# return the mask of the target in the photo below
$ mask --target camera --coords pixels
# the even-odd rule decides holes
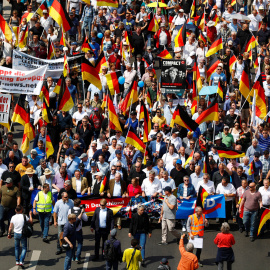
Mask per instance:
[[[85,209],[86,207],[86,205],[85,204],[81,204],[80,207],[81,209]]]

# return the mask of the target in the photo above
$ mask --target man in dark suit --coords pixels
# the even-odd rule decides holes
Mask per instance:
[[[30,208],[31,196],[33,190],[36,189],[41,189],[41,186],[38,178],[36,174],[35,175],[35,170],[31,168],[29,168],[25,171],[25,175],[22,176],[21,181],[21,185],[20,185],[22,192],[21,196],[22,200],[22,204],[24,209],[24,213],[29,213]]]
[[[154,160],[152,161],[156,162],[157,159],[162,158],[162,157],[166,152],[166,146],[165,142],[162,141],[162,134],[160,133],[157,134],[157,139],[155,141],[151,141],[149,145],[149,151],[152,157],[154,157]]]
[[[95,229],[95,256],[92,261],[96,261],[99,259],[100,239],[101,241],[101,237],[103,242],[102,245],[102,250],[104,250],[104,244],[107,239],[110,232],[114,227],[113,211],[110,209],[106,207],[107,203],[106,199],[101,199],[100,202],[100,207],[96,207],[91,223],[91,229],[92,233]]]

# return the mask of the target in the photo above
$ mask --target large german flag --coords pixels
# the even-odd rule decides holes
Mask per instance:
[[[0,27],[2,31],[3,34],[8,41],[12,41],[12,32],[9,26],[1,14],[0,15]]]
[[[251,39],[246,40],[245,44],[242,50],[242,54],[244,52],[249,52],[249,51],[257,46],[258,46],[258,45],[257,41],[253,35],[249,38]]]
[[[198,196],[196,202],[196,207],[200,206],[203,210],[204,209],[205,203],[205,201],[208,195],[209,195],[207,191],[201,186],[200,187],[198,192]]]
[[[218,113],[218,106],[217,97],[216,97],[206,110],[202,112],[199,116],[199,117],[194,121],[200,125],[202,123],[208,121],[217,121],[219,120]]]
[[[215,72],[217,67],[220,62],[218,58],[216,57],[218,56],[214,56],[214,57],[209,63],[207,66],[207,80],[209,83],[212,74]]]
[[[159,25],[155,17],[155,14],[154,16],[152,12],[151,12],[148,17],[149,24],[148,25],[148,31],[155,32],[157,32],[159,28]]]
[[[107,83],[109,90],[111,94],[111,95],[118,94],[123,91],[123,89],[122,85],[119,84],[118,80],[121,75],[122,77],[121,71],[115,71],[117,72],[113,72],[106,74]]]
[[[54,154],[54,148],[53,146],[49,135],[46,135],[46,154],[47,158],[52,155]]]
[[[237,60],[236,56],[232,53],[232,54],[229,60],[229,67],[230,73],[232,73],[232,69],[234,65]]]
[[[179,31],[176,37],[175,38],[174,43],[175,41],[175,47],[181,47],[185,46],[186,42],[186,22],[185,22]]]
[[[257,116],[262,119],[263,119],[266,117],[267,111],[265,94],[263,86],[262,78],[261,74],[255,83],[251,91],[254,90],[255,90],[256,96],[256,103],[255,107],[256,111],[256,116]]]
[[[58,110],[61,111],[69,111],[74,105],[74,103],[68,88],[66,85],[65,79],[62,77],[60,90],[59,94],[58,105]]]
[[[150,119],[148,110],[147,110],[145,105],[143,101],[144,100],[141,100],[141,104],[140,111],[139,120],[144,119],[144,125],[143,138],[143,142],[148,142],[148,137],[151,130],[151,121]]]
[[[30,111],[29,106],[27,101],[25,100],[26,96],[25,94],[21,94],[19,98],[18,102],[15,107],[13,115],[11,121],[14,122],[18,123],[24,126],[25,126],[28,121],[28,116],[30,120]]]
[[[84,58],[82,58],[81,70],[82,72],[82,79],[85,80],[86,80],[94,85],[99,89],[101,90],[102,88],[102,86],[99,75],[100,65],[98,68],[97,66],[95,67],[87,60]]]
[[[115,110],[114,106],[110,92],[109,92],[107,96],[107,105],[109,116],[109,125],[111,129],[120,131],[122,132],[121,126],[117,115]]]
[[[241,78],[239,86],[239,90],[244,97],[246,98],[249,103],[251,103],[250,96],[249,97],[250,89],[250,82],[248,66],[246,64],[242,73]]]
[[[134,147],[143,153],[145,152],[146,147],[145,145],[138,136],[135,131],[131,126],[130,128],[127,135],[125,142],[125,143],[133,145]]]
[[[222,157],[230,159],[231,158],[238,158],[243,157],[245,156],[245,152],[240,151],[236,150],[233,150],[229,148],[222,147],[216,146],[219,157]]]
[[[262,209],[264,209],[261,215],[260,221],[258,229],[257,235],[259,235],[261,230],[264,225],[270,218],[270,209],[264,208]]]
[[[178,103],[177,107],[174,112],[172,118],[170,125],[170,127],[174,128],[174,124],[177,124],[187,129],[195,131],[198,127],[198,125],[195,121],[190,118],[187,112],[183,110],[179,104]]]
[[[117,8],[118,6],[118,1],[116,0],[97,0],[96,3],[97,1],[97,6],[109,6]]]
[[[48,12],[48,6],[46,2],[46,0],[42,1],[42,2],[39,7],[36,11],[36,13],[38,13],[42,18],[43,14],[43,10],[47,10]]]
[[[138,93],[137,89],[138,85],[136,78],[134,78],[126,95],[123,100],[123,102],[121,106],[121,109],[124,115],[125,115],[130,106],[134,103],[138,101]]]
[[[170,53],[169,53],[167,49],[164,50],[158,54],[157,53],[157,57],[159,57],[163,59],[172,59],[172,57]]]
[[[47,82],[46,79],[43,83],[43,85],[39,96],[41,100],[43,97],[45,101],[48,106],[50,106],[49,101],[49,91]]]
[[[50,8],[49,15],[57,22],[59,26],[62,26],[64,31],[66,32],[69,30],[70,30],[73,25],[73,24],[66,11],[64,7],[65,7],[65,3],[63,1],[59,0],[54,0]]]
[[[221,35],[219,34],[216,39],[212,44],[207,53],[206,52],[206,57],[208,57],[218,52],[218,51],[223,49],[223,45]]]

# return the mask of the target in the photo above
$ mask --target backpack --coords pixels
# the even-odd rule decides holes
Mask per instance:
[[[110,262],[115,261],[117,260],[117,256],[116,251],[113,245],[116,240],[115,238],[114,240],[110,241],[112,240],[107,240],[104,248],[104,256],[105,260]]]
[[[24,215],[23,214],[24,218],[24,224],[22,230],[22,236],[26,238],[30,238],[33,234],[33,228],[31,224],[26,220],[26,216]]]

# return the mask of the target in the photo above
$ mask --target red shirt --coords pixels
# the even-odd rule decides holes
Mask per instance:
[[[227,247],[225,248],[230,248],[231,246],[235,244],[235,240],[233,235],[230,233],[227,234],[223,233],[218,233],[215,239],[214,238],[214,243],[220,248]]]
[[[142,190],[140,186],[138,185],[135,187],[134,188],[132,184],[129,184],[127,188],[128,195],[131,196],[129,197],[135,196],[142,193]]]
[[[121,68],[121,64],[120,66],[121,60],[121,56],[119,55],[118,54],[116,58],[114,54],[113,54],[109,57],[108,62],[111,63],[115,63],[115,68],[118,70],[122,69]]]
[[[207,36],[209,39],[212,44],[215,40],[217,36],[217,31],[215,26],[211,27],[207,27]]]

